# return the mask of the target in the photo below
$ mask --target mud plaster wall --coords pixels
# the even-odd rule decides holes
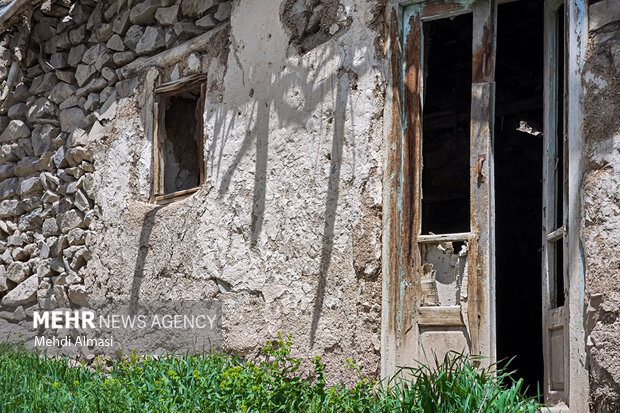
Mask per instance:
[[[604,1],[590,6],[590,33],[587,58],[584,70],[585,104],[585,116],[584,131],[585,141],[584,156],[585,170],[582,196],[583,216],[581,234],[585,257],[586,277],[586,289],[585,293],[587,349],[590,377],[591,411],[608,412],[620,410],[620,298],[620,256],[618,248],[620,244],[620,121],[618,115],[620,108],[619,82],[620,74],[620,8],[613,6],[614,1]]]
[[[202,70],[209,76],[204,118],[205,128],[206,183],[190,198],[161,208],[148,203],[150,191],[151,141],[145,137],[146,101],[145,74],[133,95],[118,101],[116,116],[109,124],[110,135],[94,150],[97,188],[95,200],[101,212],[86,278],[89,297],[112,299],[130,297],[142,299],[215,298],[223,303],[224,350],[251,356],[278,331],[293,334],[297,355],[322,355],[337,380],[347,358],[358,358],[368,374],[379,374],[380,351],[382,142],[383,78],[375,45],[378,34],[372,27],[382,10],[373,2],[357,0],[322,2],[330,12],[329,25],[324,24],[327,35],[306,43],[305,50],[299,50],[299,33],[304,36],[304,27],[294,32],[282,15],[290,12],[276,0],[270,8],[261,0],[233,1],[230,26],[212,47],[224,53],[200,58]],[[298,4],[300,12],[311,14],[316,4]],[[165,81],[171,68],[162,70]]]

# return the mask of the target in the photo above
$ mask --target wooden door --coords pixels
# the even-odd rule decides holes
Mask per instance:
[[[403,10],[403,80],[402,97],[403,130],[402,145],[402,227],[404,276],[399,280],[402,317],[399,357],[397,361],[400,365],[413,364],[414,360],[426,361],[436,356],[441,359],[448,350],[486,356],[485,364],[495,361],[494,330],[494,295],[494,257],[493,129],[495,88],[494,77],[496,15],[497,6],[495,0],[477,0],[472,4],[432,1],[410,5]],[[423,205],[425,193],[425,166],[430,164],[425,158],[424,144],[433,144],[424,127],[424,109],[432,90],[426,90],[429,67],[429,50],[433,43],[428,29],[433,21],[464,15],[471,19],[471,53],[471,103],[469,117],[469,138],[464,150],[469,170],[460,178],[469,181],[469,214],[466,229],[456,232],[432,232],[425,229],[425,208],[434,208],[430,203]],[[447,212],[445,219],[450,221],[451,217]]]
[[[546,403],[557,403],[566,400],[566,375],[568,371],[568,331],[567,327],[568,311],[566,296],[567,253],[568,249],[567,224],[568,210],[567,198],[568,158],[566,103],[566,52],[565,23],[566,13],[562,0],[546,0],[545,5],[545,111],[544,134],[543,194],[542,275],[542,304],[544,377],[543,388]]]

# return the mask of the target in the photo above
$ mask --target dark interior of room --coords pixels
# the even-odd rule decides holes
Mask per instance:
[[[516,377],[523,378],[531,394],[536,394],[539,383],[542,391],[543,367],[542,334],[541,260],[542,230],[542,178],[543,134],[543,7],[540,1],[520,1],[501,5],[498,9],[498,22],[496,76],[496,109],[494,155],[495,164],[496,236],[496,294],[497,354],[498,360],[515,358],[509,365],[509,370],[517,370]]]

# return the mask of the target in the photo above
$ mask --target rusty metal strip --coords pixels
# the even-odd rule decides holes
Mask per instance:
[[[472,66],[472,83],[494,82],[495,66],[496,28],[497,5],[495,0],[477,0],[473,7],[473,26],[472,51],[473,55]]]

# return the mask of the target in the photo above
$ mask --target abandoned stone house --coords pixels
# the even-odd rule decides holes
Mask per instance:
[[[217,300],[222,305],[223,350],[251,356],[278,331],[292,334],[298,355],[321,354],[336,378],[342,373],[345,358],[357,358],[370,376],[390,376],[399,366],[425,359],[427,351],[463,350],[488,357],[488,362],[517,356],[511,365],[532,386],[539,382],[548,402],[570,412],[620,411],[620,161],[620,0],[0,0],[0,326],[3,332],[16,328],[35,310],[87,306],[91,300]]]

